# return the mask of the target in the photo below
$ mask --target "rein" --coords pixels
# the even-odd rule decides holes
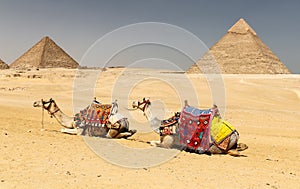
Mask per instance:
[[[55,104],[55,101],[52,99],[49,100],[51,101],[46,102],[42,100],[41,100],[43,105],[42,108],[46,110],[47,110],[48,114],[50,114],[52,116],[59,111],[61,110],[56,106],[58,105],[55,105],[55,109],[56,108],[55,110],[51,112],[50,109],[53,102]],[[46,106],[48,103],[49,105],[46,107]]]
[[[50,110],[52,103],[56,103],[55,102],[53,99],[49,99],[51,100],[47,102],[43,101],[43,99],[41,99],[42,104],[41,108],[42,106],[42,120],[41,122],[42,126],[41,130],[45,130],[44,127],[44,112],[45,108],[47,110],[48,114],[50,114],[51,117],[57,112],[60,110],[56,105],[56,107],[55,111],[51,112]],[[49,105],[46,107],[46,106],[48,103]]]
[[[151,105],[151,104],[150,100],[147,100],[143,99],[143,102],[139,102],[138,100],[138,104],[137,108],[141,109],[143,112],[144,112],[147,106],[147,105]],[[142,105],[145,105],[143,107],[139,107]]]

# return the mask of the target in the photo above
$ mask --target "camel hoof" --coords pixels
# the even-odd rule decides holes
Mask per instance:
[[[235,150],[230,150],[226,153],[228,154],[235,157],[239,157],[240,155],[239,151]]]
[[[131,137],[133,135],[138,131],[134,129],[135,130],[130,130],[129,132],[131,133]]]
[[[249,148],[248,147],[246,144],[242,143],[238,143],[237,146],[236,150],[239,151],[243,151]]]
[[[150,145],[153,146],[158,146],[157,141],[150,141]]]

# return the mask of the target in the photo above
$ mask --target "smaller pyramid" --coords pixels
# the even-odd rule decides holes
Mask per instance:
[[[46,37],[43,38],[26,52],[20,57],[11,64],[10,67],[15,68],[56,68],[60,67],[65,68],[78,68],[79,64],[61,48],[56,44],[53,40],[46,36]]]
[[[0,69],[8,69],[9,67],[7,64],[0,59]]]

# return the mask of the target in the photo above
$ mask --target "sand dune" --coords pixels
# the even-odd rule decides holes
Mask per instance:
[[[201,155],[185,152],[176,152],[176,156],[167,161],[153,167],[146,167],[138,169],[127,168],[110,163],[97,155],[86,143],[83,137],[63,134],[59,132],[61,128],[57,122],[46,114],[44,119],[45,131],[41,131],[41,120],[42,110],[31,107],[34,100],[54,98],[63,111],[69,115],[73,115],[73,86],[76,70],[60,69],[48,69],[20,71],[11,70],[0,70],[0,141],[0,188],[139,188],[147,186],[147,188],[247,188],[298,188],[300,184],[300,125],[299,121],[300,111],[300,75],[222,75],[221,80],[225,90],[224,118],[234,125],[240,133],[240,141],[247,144],[250,148],[243,152],[244,157],[237,158],[225,155]],[[180,111],[185,97],[193,105],[199,103],[202,108],[210,107],[215,101],[212,96],[209,80],[214,80],[213,75],[207,79],[200,75],[192,75],[165,73],[155,70],[129,69],[118,69],[110,69],[98,75],[95,87],[95,94],[102,103],[110,103],[114,98],[118,98],[121,113],[129,117],[130,127],[142,131],[133,136],[131,140],[110,140],[119,144],[133,148],[152,148],[145,142],[160,138],[154,133],[149,131],[146,120],[141,112],[129,111],[131,101],[147,96],[157,104],[158,108],[163,107],[165,112],[158,116],[167,117],[176,111]],[[105,139],[88,138],[99,144]],[[86,79],[89,73],[83,73],[79,76]],[[165,152],[163,148],[157,155]],[[84,103],[86,96],[81,96]]]

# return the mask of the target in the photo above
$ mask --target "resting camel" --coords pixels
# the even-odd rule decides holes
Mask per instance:
[[[228,146],[226,150],[220,148],[216,145],[214,143],[210,144],[210,147],[208,153],[215,154],[228,154],[234,156],[240,156],[239,150],[240,151],[247,150],[248,146],[247,145],[242,143],[238,143],[239,135],[237,131],[235,129],[235,131],[231,133],[228,137],[229,137],[229,141]],[[157,132],[157,128],[161,127],[162,121],[164,120],[159,120],[159,119],[153,116],[151,109],[151,103],[149,98],[144,98],[141,102],[137,100],[133,102],[132,107],[140,110],[143,111],[144,115],[150,123],[152,128]],[[151,146],[155,146],[167,148],[181,148],[178,130],[178,121],[174,124],[175,130],[175,134],[161,135],[160,137],[160,141],[150,141]],[[181,112],[176,112],[174,117],[179,119],[180,113]],[[188,105],[186,100],[186,106]],[[215,105],[214,108],[218,108]]]
[[[110,138],[126,138],[131,136],[136,133],[136,130],[129,130],[129,123],[127,119],[119,113],[118,112],[118,106],[116,101],[111,104],[113,105],[112,106],[111,111],[108,123],[103,126],[105,127],[99,127],[96,132],[95,130],[94,132],[94,136],[98,136]],[[63,113],[57,105],[55,101],[52,98],[48,101],[44,101],[43,99],[39,101],[34,102],[33,105],[35,107],[41,107],[48,112],[48,113],[51,117],[55,117],[59,124],[64,127],[61,131],[63,133],[81,135],[79,134],[85,135],[86,133],[86,129],[84,125],[80,127],[76,126],[74,119],[74,117],[71,117]],[[112,120],[117,120],[112,124]]]

